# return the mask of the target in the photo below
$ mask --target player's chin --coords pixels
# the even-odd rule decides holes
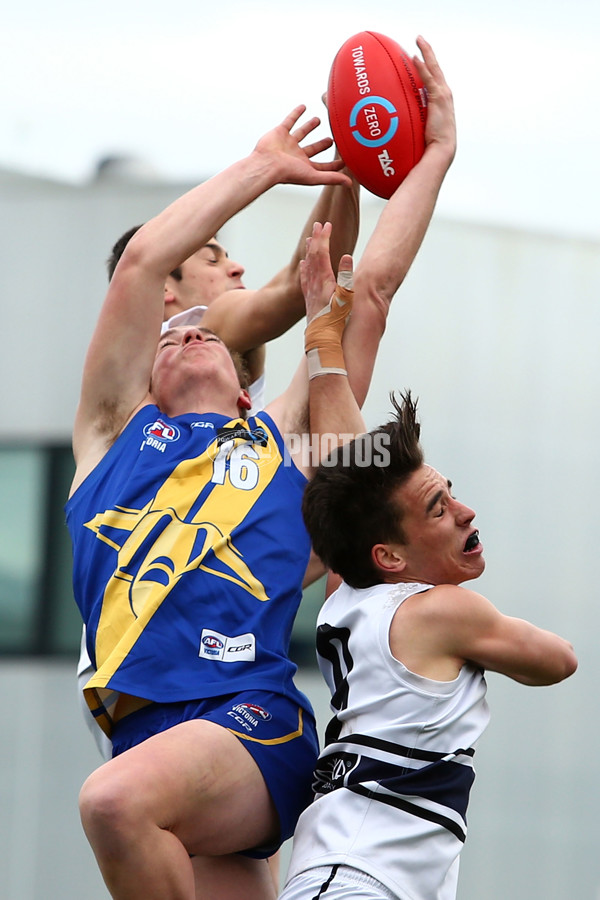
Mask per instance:
[[[470,558],[463,563],[463,570],[465,573],[465,580],[470,580],[478,578],[485,570],[485,561],[482,554],[477,555],[477,556]]]

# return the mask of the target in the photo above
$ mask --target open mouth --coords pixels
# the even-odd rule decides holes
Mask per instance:
[[[479,531],[476,530],[470,535],[465,544],[463,552],[469,552],[473,550],[478,546],[479,542]]]

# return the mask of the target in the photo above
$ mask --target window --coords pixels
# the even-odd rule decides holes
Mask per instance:
[[[63,509],[73,472],[73,462],[70,447],[33,447],[12,446],[0,448],[0,496],[2,500],[2,521],[0,527],[0,653],[30,654],[75,653],[78,646],[81,622],[73,600],[70,578],[71,563],[69,538],[64,519]]]
[[[0,545],[0,646],[2,650],[26,650],[34,633],[37,602],[42,570],[44,470],[44,457],[41,451],[29,449],[9,449],[1,451],[0,460],[0,496],[2,500],[2,521]]]

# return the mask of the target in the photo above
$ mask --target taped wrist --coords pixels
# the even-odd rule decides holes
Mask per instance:
[[[352,272],[340,272],[338,276],[336,288],[329,302],[308,324],[305,333],[305,351],[307,358],[309,379],[326,374],[338,374],[347,375],[341,342],[344,329],[351,312],[353,298],[352,281]]]

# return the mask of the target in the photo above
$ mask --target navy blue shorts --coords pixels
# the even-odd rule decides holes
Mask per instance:
[[[153,703],[124,717],[114,724],[112,735],[114,757],[154,735],[182,722],[195,719],[206,719],[225,727],[239,738],[257,763],[277,810],[280,824],[279,842],[274,846],[254,848],[245,855],[262,858],[272,855],[283,842],[292,836],[299,816],[312,800],[312,776],[319,750],[314,716],[284,695],[262,691],[245,691],[241,693],[207,699],[163,704]]]

